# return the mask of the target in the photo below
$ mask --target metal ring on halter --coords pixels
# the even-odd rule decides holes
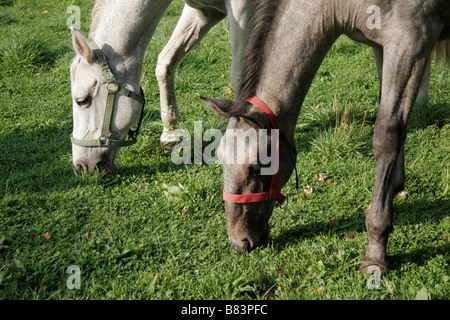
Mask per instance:
[[[109,93],[113,93],[113,94],[117,93],[120,89],[120,87],[116,81],[106,82],[106,87]]]
[[[280,208],[283,209],[285,209],[286,208],[288,204],[288,199],[290,199],[286,196],[284,200],[286,200],[284,203],[280,204]]]

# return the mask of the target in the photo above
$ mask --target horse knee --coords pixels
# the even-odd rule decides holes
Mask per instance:
[[[376,161],[377,173],[377,180],[379,180],[384,189],[387,185],[393,194],[403,190],[405,181],[404,164],[404,144],[406,137],[406,126],[396,123],[384,123],[376,125],[373,143],[374,156]]]
[[[391,212],[392,208],[387,208],[387,212],[382,212],[385,211],[375,206],[377,205],[373,203],[373,205],[366,218],[366,226],[370,236],[378,239],[385,238],[393,231],[392,216]]]
[[[391,123],[377,123],[375,127],[374,137],[373,142],[373,146],[375,159],[384,159],[388,161],[396,161],[398,157],[402,151],[403,145],[406,138],[406,126],[399,122],[395,122]]]
[[[155,75],[159,83],[160,82],[166,82],[169,75],[170,76],[171,75],[170,64],[170,62],[166,61],[165,57],[166,56],[161,53],[158,58],[157,63],[155,70]]]

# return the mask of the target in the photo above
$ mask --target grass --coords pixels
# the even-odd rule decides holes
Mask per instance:
[[[449,299],[450,200],[450,140],[449,111],[450,70],[433,62],[429,101],[412,112],[406,147],[406,196],[394,200],[394,228],[388,248],[395,269],[381,275],[380,289],[368,289],[368,276],[357,272],[358,263],[365,253],[367,242],[363,211],[370,202],[375,172],[371,144],[378,103],[378,81],[371,49],[342,37],[334,44],[313,82],[299,119],[296,134],[300,190],[296,190],[294,176],[282,191],[290,197],[286,209],[276,208],[271,219],[272,237],[267,246],[242,254],[233,251],[227,243],[226,226],[223,209],[221,169],[219,165],[173,165],[169,155],[159,151],[160,120],[158,88],[154,74],[157,56],[169,38],[181,12],[183,1],[175,0],[160,23],[147,51],[141,83],[148,82],[145,94],[148,101],[142,133],[137,144],[121,151],[118,160],[119,174],[112,177],[99,172],[83,176],[76,175],[71,164],[70,133],[72,129],[69,64],[73,57],[70,34],[65,24],[67,6],[80,5],[83,32],[88,32],[92,1],[5,1],[0,1],[0,210],[0,299],[367,299],[380,300],[413,299],[424,287],[430,299]],[[177,97],[182,117],[179,127],[193,131],[194,121],[202,121],[204,130],[211,128],[225,129],[226,123],[204,107],[198,97],[233,98],[226,90],[231,86],[229,31],[225,21],[218,24],[181,63],[176,78]],[[73,265],[80,267],[81,288],[69,290],[67,268]],[[301,192],[308,184],[314,190],[308,196]],[[321,172],[326,175],[325,181],[317,178]]]
[[[352,113],[351,106],[340,107],[338,101],[334,97],[332,109],[324,108],[319,105],[314,108],[324,110],[310,112],[307,116],[313,119],[313,123],[320,124],[312,128],[315,130],[321,130],[320,134],[311,141],[312,150],[316,155],[328,158],[336,157],[342,159],[346,157],[350,157],[354,154],[360,154],[364,151],[369,151],[369,145],[366,141],[370,141],[371,128],[366,127],[366,118],[368,109],[364,114],[361,124],[357,121]]]

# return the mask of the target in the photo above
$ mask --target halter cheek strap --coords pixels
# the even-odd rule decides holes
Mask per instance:
[[[280,205],[284,202],[286,198],[277,187],[279,176],[280,152],[280,138],[278,135],[276,146],[276,152],[274,169],[269,190],[265,192],[248,194],[231,194],[227,192],[223,188],[223,199],[228,202],[235,203],[251,203],[272,200],[276,200]],[[273,129],[279,130],[277,120],[275,115],[272,111],[262,100],[255,96],[247,100],[250,103],[257,107],[267,115],[271,123]]]

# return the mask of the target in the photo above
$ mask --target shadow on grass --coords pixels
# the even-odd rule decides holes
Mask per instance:
[[[70,130],[67,125],[32,129],[35,124],[26,124],[28,125],[18,126],[12,133],[0,136],[0,177],[2,177],[2,183],[9,179],[14,179],[17,173],[20,177],[30,179],[29,184],[36,183],[38,178],[40,180],[48,178],[54,181],[58,178],[52,175],[57,171],[66,171],[67,169],[62,166],[60,160],[65,155],[70,153],[70,140],[69,138]],[[26,181],[18,181],[17,184],[24,184]]]
[[[440,102],[434,103],[426,102],[422,102],[415,105],[411,113],[408,125],[412,130],[423,129],[431,125],[434,125],[440,128],[445,125],[450,123],[450,104],[447,102]]]
[[[326,236],[331,233],[343,239],[351,239],[359,233],[366,232],[365,219],[365,214],[358,214],[346,219],[337,220],[332,229],[327,223],[319,221],[310,223],[303,225],[298,225],[291,228],[282,230],[280,234],[270,240],[271,243],[276,251],[280,251],[290,244],[300,243],[305,239],[313,238],[319,235]],[[394,228],[401,226],[411,226],[429,221],[441,221],[450,215],[450,201],[446,199],[433,202],[427,201],[420,201],[394,204]],[[433,239],[434,245],[424,244],[419,248],[405,252],[395,254],[390,257],[392,264],[392,269],[400,269],[403,264],[408,263],[413,263],[419,265],[425,265],[429,259],[438,255],[446,255],[450,250],[450,240],[446,239]]]
[[[424,245],[419,248],[407,252],[395,254],[390,256],[392,263],[392,269],[395,270],[401,269],[402,265],[411,263],[420,266],[426,265],[429,260],[439,255],[447,255],[450,251],[450,241],[445,241],[447,242],[442,241],[442,244],[433,246],[431,245]]]
[[[123,165],[119,167],[119,175],[124,176],[132,175],[141,176],[145,176],[149,177],[159,172],[172,172],[177,173],[182,172],[186,170],[189,170],[188,166],[182,165],[177,165],[173,164],[170,158],[170,153],[164,161],[157,164],[148,165]]]
[[[24,123],[18,123],[8,128],[4,134],[0,134],[0,200],[3,193],[14,192],[38,193],[43,194],[56,191],[65,192],[77,187],[82,183],[89,183],[89,181],[107,186],[120,184],[122,180],[131,175],[142,175],[151,176],[158,172],[175,172],[181,170],[190,170],[186,167],[173,164],[170,157],[170,153],[166,155],[159,149],[159,141],[150,144],[151,152],[142,152],[123,150],[118,155],[118,160],[123,157],[131,158],[135,155],[141,157],[157,157],[159,161],[152,161],[152,165],[119,165],[119,175],[115,177],[102,172],[95,172],[86,175],[78,174],[74,170],[72,162],[72,148],[70,137],[72,130],[72,123],[65,118],[55,120],[51,126],[36,122]],[[13,114],[7,114],[5,119],[12,123],[13,121],[7,117],[17,117]],[[148,133],[142,132],[141,136]]]

